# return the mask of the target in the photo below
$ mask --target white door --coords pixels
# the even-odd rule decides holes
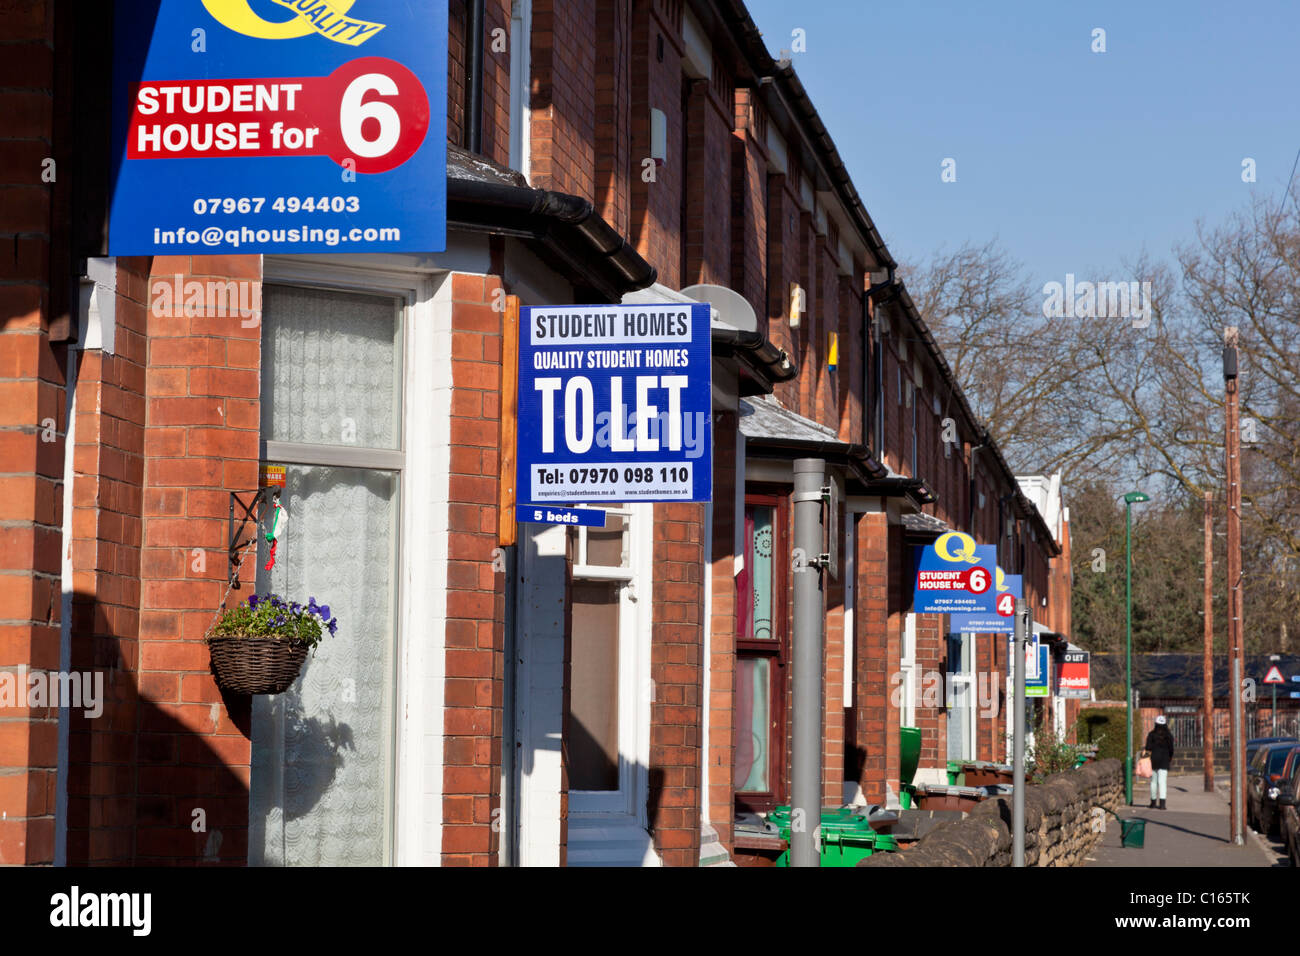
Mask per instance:
[[[570,678],[566,738],[569,789],[568,858],[569,865],[658,865],[648,832],[646,805],[648,770],[650,704],[654,694],[649,677],[652,505],[606,508],[605,528],[573,528],[570,618]]]

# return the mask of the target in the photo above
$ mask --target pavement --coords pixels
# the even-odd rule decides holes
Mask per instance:
[[[1147,780],[1135,779],[1133,792],[1135,807],[1121,807],[1118,814],[1122,819],[1138,818],[1147,820],[1143,848],[1124,848],[1121,843],[1121,829],[1114,817],[1108,815],[1102,841],[1081,865],[1091,867],[1287,867],[1289,863],[1281,843],[1247,828],[1245,845],[1238,847],[1231,843],[1228,810],[1228,776],[1216,774],[1216,790],[1206,794],[1202,774],[1168,777],[1166,810],[1149,809],[1150,792]]]

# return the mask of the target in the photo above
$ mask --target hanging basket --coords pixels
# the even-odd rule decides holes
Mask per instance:
[[[310,649],[304,641],[262,637],[224,636],[209,638],[211,669],[217,684],[221,689],[230,693],[248,695],[281,693],[295,682]]]

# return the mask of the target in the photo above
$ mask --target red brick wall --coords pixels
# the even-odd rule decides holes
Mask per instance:
[[[139,703],[135,677],[139,656],[140,549],[142,540],[144,387],[146,347],[147,260],[121,260],[117,272],[115,354],[106,355],[97,350],[78,353],[73,490],[72,669],[83,672],[98,670],[106,674],[104,715],[92,722],[79,710],[71,711],[68,822],[68,863],[133,859],[137,799],[134,786]]]
[[[687,103],[688,113],[685,124],[686,146],[686,167],[683,184],[686,194],[686,219],[684,224],[685,272],[681,279],[682,287],[699,283],[728,285],[731,273],[732,197],[735,188],[731,182],[732,165],[730,133],[733,116],[730,88],[723,81],[691,80]]]
[[[631,154],[632,163],[630,240],[639,254],[658,268],[658,281],[672,288],[680,288],[681,194],[683,179],[681,148],[683,130],[681,48],[678,21],[664,14],[663,7],[672,5],[660,0],[653,3],[640,1],[634,6],[632,38]],[[654,168],[654,182],[644,182],[642,161],[651,156],[651,108],[665,113],[667,154],[663,165]],[[664,56],[659,59],[660,37]]]
[[[483,83],[482,154],[505,167],[509,165],[510,111],[510,0],[485,0]],[[451,0],[449,6],[447,136],[449,142],[464,147],[467,141],[465,122],[465,39],[467,0]],[[504,42],[493,36],[495,30],[504,30]],[[499,51],[493,49],[494,45],[503,48]]]
[[[595,0],[534,0],[532,11],[532,70],[530,179],[533,186],[593,199],[596,192],[596,108],[595,91],[596,46],[593,42],[596,22]]]
[[[915,621],[915,718],[913,724],[922,731],[920,767],[931,768],[946,761],[946,718],[942,703],[942,686],[935,685],[935,675],[943,675],[945,671],[944,662],[946,651],[942,627],[943,615],[917,614]]]
[[[859,273],[839,277],[839,361],[837,403],[838,431],[841,440],[866,446],[864,394],[864,346],[866,331],[861,286]]]
[[[705,506],[701,504],[675,503],[654,505],[654,569],[651,664],[654,698],[651,709],[648,817],[655,848],[665,866],[698,866],[700,839],[700,776],[702,752],[702,694],[704,527]]]
[[[823,678],[824,711],[823,718],[823,806],[839,806],[843,799],[845,735],[844,686],[845,663],[844,581],[832,579],[827,572],[823,577],[826,603]],[[842,528],[833,532],[843,536]],[[843,564],[839,567],[843,575]]]
[[[857,638],[855,646],[856,689],[855,747],[859,748],[862,772],[859,782],[867,801],[884,804],[887,782],[897,793],[899,765],[899,710],[890,702],[897,684],[892,678],[899,671],[904,593],[903,538],[900,526],[889,524],[887,514],[875,511],[859,517],[857,565]]]
[[[755,101],[751,90],[741,88],[734,92],[735,114],[732,144],[731,197],[732,202],[731,287],[745,297],[753,308],[758,320],[758,331],[767,334],[769,330],[768,293],[767,203],[768,199],[767,155],[763,132],[766,122],[761,105]]]
[[[736,476],[735,457],[727,451],[735,447],[738,419],[734,411],[714,413],[714,455],[712,553],[713,561],[709,572],[712,577],[710,636],[709,738],[707,742],[709,818],[722,844],[730,850],[732,846],[732,824],[734,813],[734,745],[733,740],[736,620],[735,537],[737,517],[734,510]]]
[[[493,811],[499,808],[504,660],[504,575],[493,570],[493,553],[496,546],[500,432],[501,313],[491,307],[501,283],[495,276],[456,275],[452,278],[452,340],[451,473],[449,483],[449,539],[447,595],[443,829],[442,859],[445,864],[487,866],[496,865],[499,835],[493,828]]]
[[[257,488],[260,326],[256,316],[223,315],[213,299],[201,303],[171,294],[192,279],[249,282],[260,288],[260,259],[254,256],[182,256],[119,260],[115,354],[86,353],[78,381],[72,554],[74,571],[73,668],[106,670],[107,702],[103,716],[90,722],[74,711],[70,738],[69,863],[244,863],[247,858],[249,700],[240,696],[223,700],[210,675],[203,636],[225,592],[229,492]],[[240,576],[247,589],[255,578],[255,562],[247,560]]]
[[[766,241],[767,275],[767,305],[766,309],[768,334],[774,345],[785,350],[800,367],[800,380],[777,384],[774,394],[786,407],[800,407],[800,383],[806,379],[801,348],[803,324],[799,329],[791,329],[789,319],[790,283],[798,282],[799,216],[795,196],[788,187],[788,177],[783,174],[772,174],[767,177],[767,218]]]
[[[50,188],[41,182],[42,160],[53,153],[53,4],[4,0],[0,5],[5,30],[0,46],[0,111],[5,117],[4,154],[0,161],[0,237],[7,252],[0,259],[0,670],[59,668],[62,483],[65,429],[63,348],[52,348],[48,265],[51,255]],[[0,711],[0,864],[48,864],[54,861],[54,813],[57,754],[57,711],[12,707]]]
[[[841,317],[839,266],[826,236],[818,236],[812,247],[816,260],[815,280],[818,288],[817,317],[817,330],[815,344],[816,367],[813,371],[815,375],[815,413],[808,416],[838,432],[840,427],[839,405],[837,393],[841,372],[830,372],[828,365],[831,335],[840,331]]]
[[[597,5],[595,28],[596,61],[594,82],[596,131],[595,150],[596,162],[594,203],[601,215],[620,235],[627,236],[630,231],[631,182],[639,173],[640,167],[632,163],[630,130],[631,112],[631,80],[630,73],[632,0],[607,0]]]

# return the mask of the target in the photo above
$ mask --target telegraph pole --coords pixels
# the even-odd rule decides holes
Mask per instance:
[[[1241,681],[1244,661],[1242,654],[1241,549],[1240,514],[1241,499],[1240,476],[1240,447],[1238,395],[1238,328],[1225,326],[1223,357],[1223,369],[1225,384],[1225,454],[1227,549],[1226,557],[1229,672],[1232,680],[1231,695],[1231,766],[1232,770],[1231,829],[1234,845],[1244,845],[1244,724]]]
[[[1206,491],[1204,495],[1204,595],[1203,714],[1204,792],[1214,792],[1214,748],[1213,647],[1212,594],[1213,527],[1212,522],[1212,492]]]

